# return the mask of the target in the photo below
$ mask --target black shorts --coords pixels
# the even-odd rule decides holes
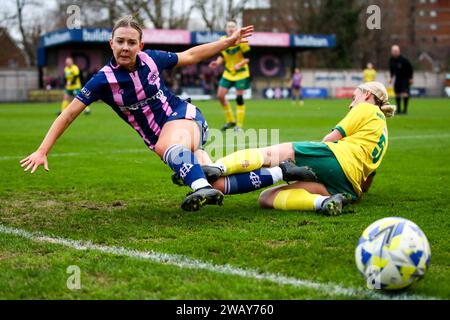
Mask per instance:
[[[394,84],[394,92],[397,94],[405,93],[409,94],[409,93],[410,88],[409,81],[407,78],[406,80],[400,79],[401,80],[396,80]]]

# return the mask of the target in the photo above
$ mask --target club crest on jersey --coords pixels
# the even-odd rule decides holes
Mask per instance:
[[[157,71],[153,71],[151,72],[150,72],[147,79],[149,84],[154,85],[158,82],[159,78],[159,73]]]

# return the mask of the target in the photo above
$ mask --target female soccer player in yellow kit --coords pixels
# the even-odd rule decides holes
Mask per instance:
[[[294,180],[296,169],[310,167],[316,175],[317,181],[299,181],[289,185],[280,185],[262,192],[259,199],[260,205],[264,208],[271,208],[286,210],[320,211],[328,215],[340,214],[343,206],[351,200],[357,200],[370,186],[372,179],[386,152],[388,145],[388,135],[386,118],[393,115],[395,108],[389,104],[387,91],[383,84],[376,82],[360,84],[354,92],[349,112],[321,142],[299,142],[285,143],[264,148],[241,150],[216,161],[213,165],[203,166],[206,176],[213,177],[217,172],[226,177],[218,179],[213,186],[227,194],[233,194],[247,192],[262,188],[282,180]],[[295,166],[288,161],[295,161]],[[262,167],[271,167],[263,170]]]
[[[250,73],[248,64],[250,60],[249,59],[250,46],[246,43],[240,43],[240,44],[223,50],[218,58],[210,63],[209,66],[214,69],[224,63],[225,70],[220,81],[217,95],[222,106],[226,117],[226,122],[222,129],[223,131],[235,127],[235,130],[238,131],[243,128],[245,115],[245,104],[243,96],[245,90],[250,88]],[[235,120],[233,112],[230,103],[225,97],[229,90],[233,85],[236,89],[237,117],[237,123]],[[226,26],[226,30],[227,36],[234,33],[237,29],[237,23],[233,20],[228,20]],[[221,38],[227,38],[225,36]]]
[[[65,79],[65,86],[63,100],[61,106],[61,112],[58,112],[59,115],[62,112],[67,108],[70,103],[70,101],[80,93],[82,87],[80,79],[80,71],[77,65],[76,65],[71,57],[67,57],[65,61],[64,75]],[[91,110],[88,106],[84,111],[85,114],[90,114]]]

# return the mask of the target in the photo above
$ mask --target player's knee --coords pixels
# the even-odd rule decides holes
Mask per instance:
[[[244,105],[244,99],[242,95],[237,95],[236,100],[237,105]]]
[[[164,154],[167,148],[167,146],[165,144],[161,143],[157,143],[154,150],[162,160],[163,159]]]
[[[225,94],[220,94],[222,93],[218,94],[217,93],[217,97],[222,104],[225,104],[226,100],[225,98]]]

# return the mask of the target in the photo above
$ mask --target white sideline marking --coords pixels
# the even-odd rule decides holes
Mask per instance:
[[[84,152],[78,152],[56,153],[49,154],[49,158],[54,157],[75,156],[97,154],[121,154],[136,153],[140,153],[149,152],[150,150],[144,147],[141,149],[128,149],[108,151],[97,151],[92,153]],[[434,134],[432,135],[419,135],[401,136],[397,136],[389,137],[389,140],[393,140],[424,139],[443,138],[450,137],[450,134]],[[12,160],[17,159],[19,160],[25,157],[24,155],[22,156],[4,156],[0,157],[0,161],[5,160]],[[236,144],[235,147],[245,147],[247,144]],[[258,147],[264,147],[268,145],[262,144],[258,144]]]
[[[230,266],[232,265],[218,265],[191,258],[181,255],[162,253],[151,251],[144,252],[122,247],[114,247],[99,245],[93,243],[89,241],[74,240],[47,236],[41,233],[35,232],[29,232],[22,229],[8,227],[0,224],[0,233],[18,236],[32,241],[56,244],[72,248],[78,250],[89,250],[98,251],[103,253],[153,261],[156,263],[176,266],[182,268],[204,270],[211,272],[273,282],[279,285],[291,285],[295,287],[300,287],[312,289],[328,295],[346,296],[360,298],[365,297],[373,299],[392,300],[435,300],[439,298],[424,296],[403,294],[393,295],[388,295],[368,290],[348,288],[332,283],[319,283],[271,273],[262,273],[254,269],[246,269]]]

